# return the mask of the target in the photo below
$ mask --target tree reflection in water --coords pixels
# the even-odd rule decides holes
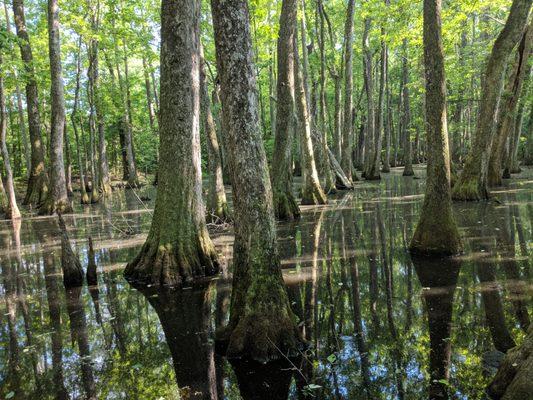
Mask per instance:
[[[60,275],[60,247],[53,218],[23,219],[19,227],[0,222],[0,397],[52,399],[81,398],[173,399],[180,398],[201,399],[373,399],[481,398],[492,373],[487,366],[487,357],[521,342],[530,319],[531,296],[530,249],[533,231],[529,201],[533,192],[533,179],[499,192],[500,203],[456,204],[453,208],[465,242],[465,254],[459,257],[460,265],[440,260],[436,265],[410,258],[406,250],[419,211],[423,181],[401,177],[401,167],[384,176],[380,184],[359,183],[356,191],[336,194],[327,206],[302,208],[302,219],[296,223],[278,225],[280,252],[290,300],[309,348],[297,359],[269,365],[229,362],[214,352],[213,332],[227,323],[231,289],[231,232],[217,232],[213,235],[223,263],[223,272],[216,280],[191,290],[181,291],[131,288],[120,276],[125,263],[138,251],[150,222],[150,213],[131,194],[118,191],[106,202],[64,217],[74,249],[86,270],[88,259],[88,236],[93,238],[99,285],[66,293]],[[138,196],[155,198],[151,187],[141,189]]]

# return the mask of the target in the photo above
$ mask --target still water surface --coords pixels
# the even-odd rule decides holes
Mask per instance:
[[[93,237],[99,274],[99,286],[66,292],[62,285],[58,228],[55,218],[26,218],[20,223],[0,222],[0,399],[94,398],[103,399],[419,399],[438,396],[462,399],[480,399],[502,353],[521,341],[530,322],[532,289],[533,170],[526,170],[494,193],[497,201],[454,204],[455,213],[465,245],[465,254],[455,260],[431,262],[412,260],[406,250],[421,206],[424,180],[401,177],[401,169],[395,169],[379,183],[358,183],[356,191],[337,193],[326,207],[302,207],[302,219],[296,223],[279,225],[278,234],[282,264],[291,302],[310,347],[300,358],[268,366],[230,363],[214,353],[213,333],[227,322],[231,289],[232,230],[215,229],[212,233],[224,267],[221,276],[202,287],[180,291],[147,289],[141,292],[130,286],[122,277],[123,265],[137,253],[149,228],[156,191],[150,186],[135,192],[118,189],[107,203],[86,207],[65,218],[71,240],[85,270],[88,260],[88,238]],[[422,168],[416,174],[423,178]]]

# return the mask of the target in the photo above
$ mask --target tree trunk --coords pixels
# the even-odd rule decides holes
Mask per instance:
[[[65,109],[64,88],[62,74],[61,60],[59,11],[58,0],[48,0],[48,27],[50,68],[51,76],[51,121],[50,144],[50,189],[46,199],[39,212],[44,215],[49,214],[71,212],[72,208],[67,193],[64,161],[63,154],[63,147],[65,120]]]
[[[81,287],[83,283],[83,270],[79,261],[72,249],[65,224],[61,214],[58,214],[59,235],[61,238],[61,264],[63,275],[63,281],[65,288]]]
[[[412,252],[430,255],[453,255],[461,250],[461,239],[452,212],[450,181],[450,166],[446,109],[446,88],[441,30],[441,0],[424,0],[424,57],[426,81],[426,131],[428,146],[428,159],[426,189],[421,215],[410,246]]]
[[[203,128],[207,139],[208,154],[209,184],[207,199],[207,218],[209,222],[216,223],[223,223],[231,219],[226,197],[223,178],[222,162],[215,124],[212,114],[206,74],[205,61],[203,57],[203,49],[201,49],[201,65],[200,74],[201,96],[201,112]]]
[[[13,176],[6,139],[7,133],[7,117],[5,107],[4,80],[3,57],[0,52],[0,145],[3,162],[5,177],[4,179],[7,198],[7,206],[4,210],[6,219],[16,219],[21,217],[17,204],[14,187]]]
[[[488,199],[489,195],[488,188],[488,170],[489,160],[498,114],[499,106],[504,80],[506,66],[512,50],[520,40],[528,19],[531,4],[531,0],[514,0],[505,26],[496,40],[487,64],[479,108],[479,117],[470,150],[467,156],[464,168],[453,188],[453,199],[467,201]]]
[[[72,171],[71,152],[70,141],[68,135],[67,124],[67,120],[65,115],[64,138],[65,142],[64,147],[64,154],[66,161],[66,166],[65,170],[66,178],[66,188],[68,197],[70,198],[73,196],[72,181]]]
[[[161,33],[161,114],[158,183],[157,194],[151,228],[145,243],[137,257],[126,266],[125,275],[128,280],[140,283],[178,286],[191,284],[194,278],[213,275],[219,271],[216,252],[207,230],[205,220],[205,210],[202,198],[199,127],[200,100],[199,73],[200,64],[199,37],[200,2],[196,0],[179,1],[163,0],[161,11],[162,24]]]
[[[401,114],[402,122],[402,135],[404,143],[403,156],[404,167],[403,176],[414,176],[414,171],[412,165],[412,160],[411,131],[410,99],[409,88],[408,50],[407,39],[404,39],[403,46],[402,75],[402,116]]]
[[[292,162],[291,153],[294,134],[294,56],[294,41],[296,32],[297,14],[297,0],[283,0],[280,21],[279,35],[277,45],[278,74],[277,85],[277,102],[276,123],[273,160],[272,165],[272,183],[274,208],[276,217],[281,220],[293,220],[299,218],[300,212],[292,191]]]
[[[311,119],[309,113],[307,98],[305,93],[304,78],[300,66],[297,42],[296,36],[293,45],[294,55],[295,98],[297,115],[297,125],[300,137],[302,160],[302,168],[304,172],[304,180],[302,190],[302,199],[301,203],[304,205],[327,204],[327,200],[326,196],[320,184],[316,167],[311,131]],[[329,161],[327,167],[329,168]]]
[[[373,87],[374,83],[372,61],[372,53],[369,46],[369,38],[371,26],[371,21],[370,17],[366,17],[364,21],[363,46],[363,56],[364,82],[367,99],[367,120],[365,155],[365,164],[363,173],[365,179],[377,179],[375,172],[373,175],[374,165],[374,153],[376,146],[375,140],[376,138],[375,129],[376,131],[375,122],[374,90]]]
[[[81,196],[80,199],[81,204],[89,204],[90,200],[86,188],[85,179],[84,164],[82,161],[82,149],[80,146],[80,142],[78,133],[77,118],[77,113],[79,100],[81,65],[81,35],[78,44],[78,51],[76,55],[76,83],[73,107],[71,116],[71,120],[75,138],[76,150],[78,167],[79,171],[80,189]]]
[[[23,0],[13,0],[13,7],[14,17],[20,50],[26,78],[26,98],[31,149],[31,169],[26,193],[23,204],[30,204],[34,206],[40,206],[47,196],[49,183],[45,165],[44,149],[41,131],[37,82],[35,76],[32,51],[26,26]]]
[[[300,338],[284,284],[277,250],[274,214],[271,189],[265,152],[262,143],[257,106],[256,78],[252,58],[252,48],[249,21],[248,2],[243,0],[228,1],[211,0],[218,70],[221,81],[223,116],[229,129],[225,132],[224,137],[232,179],[235,214],[235,235],[233,265],[233,286],[229,325],[221,336],[223,343],[227,343],[227,356],[231,358],[241,356],[249,357],[259,361],[265,361],[295,354],[300,344]],[[292,59],[293,53],[283,55]],[[290,4],[284,1],[283,6],[287,8]]]
[[[147,109],[149,117],[150,127],[153,132],[157,133],[155,125],[155,113],[153,103],[153,99],[151,86],[150,77],[145,56],[143,55],[142,59],[144,79],[145,89],[146,95]]]
[[[529,27],[524,33],[520,44],[517,49],[516,58],[511,68],[511,72],[500,102],[500,119],[498,122],[490,157],[488,175],[488,186],[498,186],[502,184],[502,171],[505,149],[508,145],[508,142],[514,134],[514,130],[516,119],[516,112],[522,91],[524,80],[529,69],[528,61],[531,50],[531,45],[533,37],[533,26],[531,22]]]
[[[353,163],[352,159],[353,133],[352,125],[353,91],[353,47],[355,0],[348,0],[344,37],[344,77],[345,81],[344,92],[344,112],[342,134],[342,155],[340,164],[346,176],[350,182],[354,179],[352,175]]]

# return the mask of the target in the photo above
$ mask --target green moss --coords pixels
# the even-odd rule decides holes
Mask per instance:
[[[462,201],[473,201],[488,200],[488,193],[485,189],[484,191],[480,190],[480,185],[477,177],[466,177],[461,176],[453,187],[452,192],[452,199]]]
[[[462,247],[460,235],[456,224],[451,214],[446,215],[446,213],[436,220],[434,217],[426,219],[424,211],[421,219],[416,229],[409,248],[412,253],[430,256],[449,256],[457,254],[462,251]]]
[[[292,193],[283,192],[276,190],[273,194],[273,199],[275,215],[277,219],[287,221],[295,220],[299,219],[300,215],[300,211],[295,199]]]

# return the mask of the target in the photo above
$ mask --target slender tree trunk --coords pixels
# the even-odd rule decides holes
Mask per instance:
[[[179,1],[163,0],[161,10],[161,114],[158,183],[158,188],[151,228],[145,243],[137,257],[126,266],[125,276],[132,281],[157,285],[190,285],[194,278],[213,275],[219,271],[216,252],[207,230],[205,220],[205,209],[202,198],[202,187],[199,131],[200,113],[200,63],[199,40],[200,2],[196,0]]]
[[[441,0],[424,0],[424,57],[426,81],[426,130],[428,146],[428,160],[426,190],[421,215],[410,246],[410,251],[431,255],[449,255],[458,253],[461,248],[461,239],[453,216],[452,209],[450,182],[450,166],[446,109],[446,88],[441,30]]]
[[[527,80],[524,84],[522,99],[519,106],[515,120],[512,140],[510,142],[510,154],[506,161],[505,169],[503,173],[504,177],[510,177],[510,174],[520,173],[521,169],[518,162],[518,152],[522,130],[524,117],[524,109],[528,96],[532,70],[530,66],[527,76]]]
[[[30,204],[34,206],[40,206],[47,196],[48,190],[48,176],[46,171],[43,142],[41,134],[41,127],[39,109],[38,91],[34,68],[32,51],[26,26],[23,0],[13,0],[13,9],[16,28],[21,55],[23,61],[26,78],[26,98],[31,149],[31,170],[26,193],[23,204]]]
[[[80,191],[81,195],[80,200],[81,204],[89,204],[90,200],[86,190],[85,179],[84,164],[82,161],[82,149],[80,145],[77,122],[78,115],[77,114],[78,110],[80,87],[81,63],[81,35],[78,44],[78,51],[76,54],[76,83],[73,107],[71,117],[71,121],[74,133],[76,148],[77,162],[79,171]]]
[[[71,152],[70,141],[68,135],[67,124],[67,120],[65,115],[64,136],[65,143],[64,149],[64,153],[66,161],[66,166],[65,170],[66,178],[66,186],[67,194],[69,198],[73,196],[72,181],[72,171]]]
[[[297,42],[296,37],[294,39],[294,65],[295,87],[295,98],[297,115],[298,129],[300,137],[302,158],[302,169],[305,171],[302,192],[302,204],[306,205],[319,204],[326,204],[327,200],[326,196],[320,185],[315,161],[311,131],[311,120],[308,107],[307,98],[305,93],[304,78],[300,66]]]
[[[283,281],[277,249],[273,203],[266,158],[262,142],[257,105],[256,79],[252,58],[252,48],[249,21],[248,1],[242,0],[227,1],[211,0],[218,70],[221,81],[223,116],[229,129],[225,132],[224,137],[232,178],[233,196],[235,208],[235,235],[233,265],[233,285],[229,325],[221,337],[227,344],[227,357],[247,356],[260,361],[266,361],[295,353],[301,341]],[[284,1],[283,6],[287,8],[291,5]]]
[[[209,185],[207,199],[207,220],[213,223],[223,223],[231,218],[226,198],[223,178],[222,163],[221,155],[217,136],[216,127],[211,110],[210,98],[209,97],[205,63],[203,56],[203,49],[201,49],[201,65],[200,74],[201,96],[201,112],[203,128],[207,138],[209,179]]]
[[[519,102],[526,74],[529,70],[528,60],[531,52],[531,45],[533,37],[533,26],[531,22],[529,27],[524,33],[521,41],[516,53],[516,58],[511,68],[511,72],[500,102],[500,119],[498,122],[490,157],[488,173],[488,186],[498,186],[502,184],[502,171],[505,149],[509,147],[508,141],[514,134],[514,129],[516,121],[516,112]]]
[[[45,202],[40,209],[40,214],[50,214],[71,212],[72,210],[67,193],[63,152],[64,131],[65,123],[65,109],[64,88],[62,74],[61,59],[59,11],[58,0],[48,0],[48,27],[50,68],[51,76],[51,122],[50,145],[50,188]]]
[[[280,18],[280,26],[277,47],[278,72],[277,87],[277,102],[276,123],[273,161],[272,166],[272,183],[274,208],[276,217],[281,220],[291,220],[299,218],[300,212],[292,191],[292,162],[291,153],[294,134],[294,53],[293,47],[296,32],[297,14],[297,0],[283,0]]]
[[[371,173],[373,169],[373,164],[374,158],[373,154],[375,147],[375,140],[376,136],[375,131],[375,120],[374,91],[373,87],[374,83],[372,61],[372,53],[369,46],[369,38],[371,26],[371,21],[368,16],[364,21],[363,46],[363,56],[364,82],[367,99],[367,122],[366,137],[365,154],[364,179],[373,179],[375,178]]]
[[[352,172],[353,166],[352,156],[353,136],[352,122],[353,94],[353,48],[355,0],[348,0],[344,37],[344,101],[343,125],[342,132],[342,149],[341,166],[346,176],[350,182],[354,179]]]
[[[5,188],[7,197],[7,206],[4,210],[6,219],[16,219],[21,217],[17,204],[14,187],[13,176],[6,139],[7,133],[7,118],[5,106],[4,80],[3,57],[0,51],[0,145],[2,157],[3,159]]]
[[[402,79],[402,116],[401,114],[402,122],[402,135],[404,142],[403,157],[404,167],[403,176],[414,176],[414,171],[412,165],[412,156],[411,137],[410,139],[411,131],[410,98],[409,89],[409,78],[408,55],[407,39],[404,39],[403,44]]]
[[[147,109],[149,117],[150,127],[152,131],[156,132],[155,121],[156,118],[153,103],[153,99],[151,86],[150,77],[145,56],[143,55],[142,59],[145,88],[146,95]]]
[[[489,160],[495,129],[495,122],[498,118],[498,111],[504,80],[506,66],[512,50],[519,41],[527,22],[531,5],[531,0],[514,0],[505,26],[495,42],[486,68],[479,109],[479,117],[471,148],[467,156],[464,168],[453,188],[453,199],[463,201],[488,199],[489,195],[488,188],[488,172]]]

